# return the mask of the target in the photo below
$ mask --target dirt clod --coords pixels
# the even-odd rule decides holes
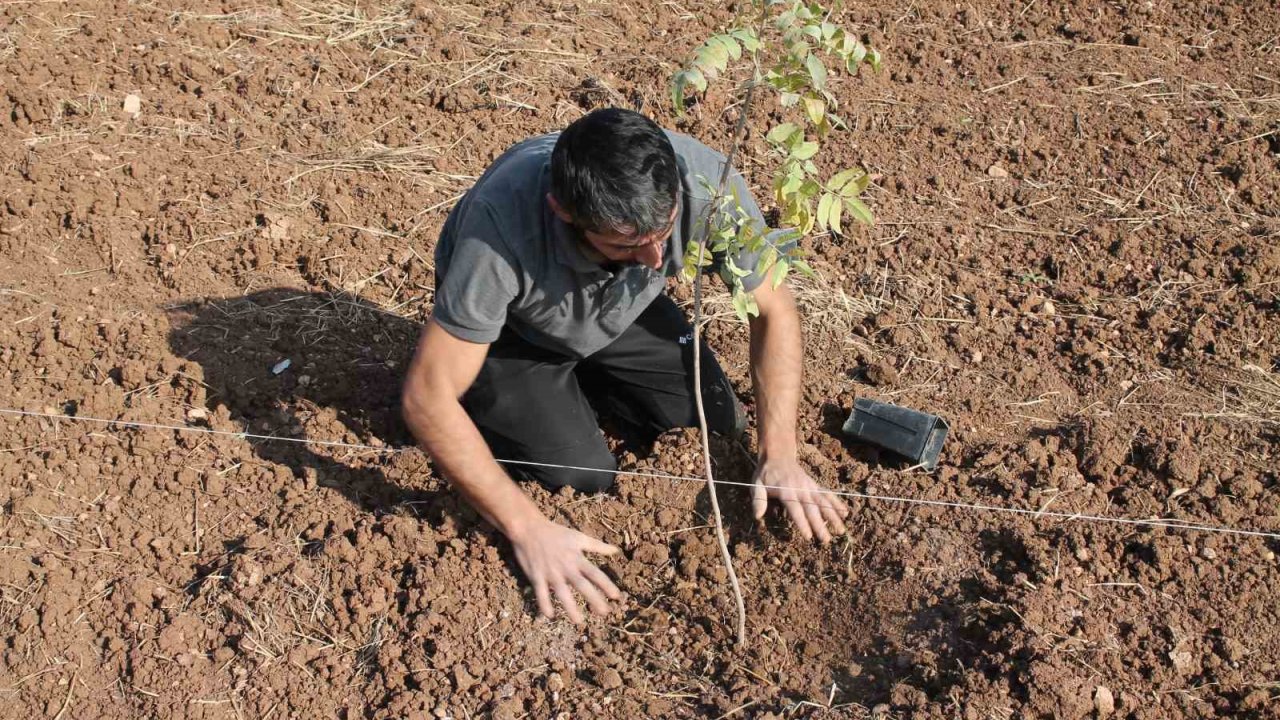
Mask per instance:
[[[623,681],[622,677],[618,671],[612,668],[607,668],[598,674],[597,679],[599,686],[606,690],[614,690],[623,686]]]

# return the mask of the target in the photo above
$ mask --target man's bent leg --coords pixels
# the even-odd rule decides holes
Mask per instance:
[[[616,470],[616,460],[609,451],[597,424],[595,415],[580,388],[574,373],[575,361],[530,344],[506,329],[503,334],[491,347],[481,370],[472,386],[462,398],[462,403],[497,459],[517,461],[503,465],[513,477],[536,480],[551,488],[570,486],[581,491],[601,491],[612,486]]]
[[[666,295],[660,295],[618,339],[580,363],[578,372],[588,377],[593,386],[603,386],[611,397],[611,404],[624,419],[653,435],[678,427],[690,427],[698,425],[693,384],[693,330],[680,309]],[[703,397],[709,429],[721,435],[736,437],[746,430],[746,416],[730,382],[704,341],[701,360]]]

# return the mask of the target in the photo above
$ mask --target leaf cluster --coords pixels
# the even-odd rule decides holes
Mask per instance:
[[[860,197],[871,182],[862,168],[842,168],[823,181],[818,165],[823,142],[833,129],[847,129],[847,123],[834,112],[839,104],[828,88],[831,69],[856,74],[863,63],[878,71],[882,56],[858,37],[830,21],[831,14],[818,3],[801,0],[755,0],[755,23],[712,36],[696,49],[691,63],[672,77],[671,96],[678,114],[684,113],[690,92],[706,93],[709,83],[729,73],[736,62],[748,61],[753,71],[749,86],[772,88],[783,113],[795,116],[795,121],[783,121],[767,130],[765,139],[782,160],[771,185],[782,223],[805,235],[816,229],[835,234],[844,233],[846,217],[870,225],[873,215]],[[766,241],[764,230],[742,220],[741,202],[726,197],[708,241],[711,253],[728,257]],[[770,271],[775,285],[780,283],[791,267],[803,262],[797,243],[780,248],[774,245],[759,249],[757,268],[743,269],[727,265],[734,282],[734,305],[742,316],[755,313],[754,303],[742,288],[741,279],[757,271]],[[697,274],[698,246],[693,240],[685,255],[686,274]]]

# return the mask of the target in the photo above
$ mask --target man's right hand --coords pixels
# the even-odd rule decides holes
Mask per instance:
[[[518,562],[533,586],[540,613],[547,617],[555,617],[552,594],[558,599],[569,619],[576,624],[583,623],[583,616],[573,595],[575,590],[584,597],[591,611],[598,615],[607,615],[611,609],[608,600],[620,600],[621,593],[608,576],[583,554],[588,552],[611,556],[620,552],[619,548],[539,516],[528,527],[510,535]]]

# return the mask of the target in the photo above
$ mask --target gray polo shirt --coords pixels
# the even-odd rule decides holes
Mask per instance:
[[[699,180],[700,176],[715,184],[727,158],[688,136],[667,131],[678,160],[681,187],[678,217],[664,253],[664,267],[660,272],[639,264],[627,264],[611,272],[584,255],[576,230],[556,217],[545,199],[550,189],[550,157],[559,132],[536,137],[513,146],[496,160],[450,213],[435,249],[436,283],[433,319],[455,337],[475,343],[493,343],[506,325],[528,342],[572,357],[585,358],[615,340],[665,288],[665,277],[680,271],[686,238],[702,236],[710,193]],[[748,215],[763,229],[765,222],[742,177],[734,170],[729,176]],[[734,260],[739,268],[754,268],[756,257],[744,253]],[[753,291],[762,279],[754,274],[743,279],[745,288]]]

